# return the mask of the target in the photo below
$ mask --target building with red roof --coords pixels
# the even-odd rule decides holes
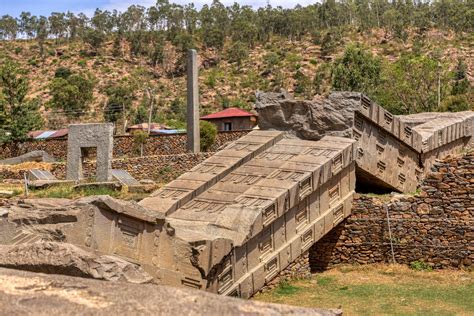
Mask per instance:
[[[217,126],[218,131],[226,131],[245,130],[249,130],[254,128],[257,124],[257,115],[246,111],[239,108],[232,107],[224,110],[201,117],[201,120],[203,120],[211,122]]]

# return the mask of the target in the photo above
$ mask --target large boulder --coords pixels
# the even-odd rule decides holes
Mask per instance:
[[[146,283],[151,282],[153,278],[148,274],[139,266],[117,257],[104,255],[100,256],[81,249],[73,245],[65,243],[49,242],[37,242],[30,244],[8,245],[0,246],[0,267],[18,268],[33,271],[39,272],[61,274],[84,277],[113,281],[124,281],[134,283]]]
[[[266,130],[270,129],[286,131],[295,135],[300,138],[311,140],[318,140],[327,135],[332,136],[351,137],[351,129],[353,124],[354,114],[360,103],[361,94],[352,92],[337,92],[333,93],[327,98],[318,96],[311,100],[298,100],[291,97],[286,92],[272,93],[257,92],[256,109],[259,115],[259,127]]]

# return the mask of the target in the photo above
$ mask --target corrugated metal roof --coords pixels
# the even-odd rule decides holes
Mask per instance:
[[[67,135],[68,134],[68,130],[67,128],[65,129],[56,130],[40,131],[32,131],[27,134],[33,139],[47,139],[63,137]]]
[[[57,131],[45,131],[39,135],[34,138],[36,139],[44,139],[48,138],[56,132]]]

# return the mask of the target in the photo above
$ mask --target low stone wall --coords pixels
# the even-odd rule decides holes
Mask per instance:
[[[168,182],[176,178],[212,155],[213,153],[206,152],[208,153],[192,154],[168,155],[152,156],[132,158],[114,159],[112,162],[112,169],[122,169],[127,171],[138,180],[149,179],[162,183]],[[58,163],[53,165],[51,172],[59,179],[65,179],[65,163]],[[85,177],[93,177],[95,170],[95,161],[85,162],[83,166],[83,172]]]
[[[207,153],[193,154],[167,155],[130,158],[114,159],[112,162],[112,168],[126,170],[138,180],[149,179],[162,183],[168,182],[178,177],[178,176],[192,168],[213,154],[212,152],[205,152]],[[35,164],[34,168],[46,169],[50,170],[58,179],[65,179],[66,175],[66,164],[63,162],[50,164]],[[0,168],[0,181],[3,179],[14,179],[19,180],[23,179],[26,170],[18,169],[12,169]],[[95,161],[86,161],[83,165],[84,176],[89,178],[94,176],[95,170]]]
[[[423,183],[418,196],[402,196],[384,199],[368,196],[358,196],[354,199],[352,215],[334,229],[310,249],[310,264],[313,271],[321,270],[336,264],[347,263],[352,264],[356,263],[361,264],[385,262],[392,262],[392,245],[396,263],[407,264],[416,261],[424,262],[435,268],[452,268],[471,267],[474,260],[474,151],[461,157],[446,159],[433,165],[432,172]],[[390,233],[388,227],[387,212],[390,224]]]
[[[40,140],[32,140],[18,143],[6,144],[0,146],[0,159],[5,158],[9,158],[18,156],[34,150],[43,150],[57,159],[61,160],[65,160],[67,155],[67,138],[62,139]],[[177,155],[186,153],[186,134],[177,134],[173,135],[160,135],[150,136],[143,147],[143,156],[168,155]],[[128,135],[126,136],[118,136],[114,137],[114,157],[118,158],[127,157],[138,157],[141,149],[134,144],[133,136]],[[210,151],[217,151],[218,148],[247,134],[250,131],[230,131],[226,132],[218,132],[216,140]]]

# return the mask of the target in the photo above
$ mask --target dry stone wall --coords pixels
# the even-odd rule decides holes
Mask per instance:
[[[435,268],[452,268],[471,267],[474,260],[473,246],[474,238],[474,150],[461,157],[444,159],[433,164],[431,173],[423,183],[419,195],[381,199],[369,196],[357,196],[353,201],[352,215],[325,236],[310,249],[310,262],[312,270],[320,270],[336,264],[347,263],[365,264],[369,263],[392,262],[391,246],[387,218],[387,211],[389,215],[391,231],[391,240],[393,245],[395,261],[401,264],[409,264],[415,261],[422,261]]]
[[[11,144],[5,144],[0,146],[0,158],[9,158],[14,157],[36,150],[43,150],[57,159],[65,160],[67,155],[67,138],[62,139],[55,139],[39,141],[37,140]],[[186,153],[186,134],[177,134],[175,135],[164,135],[152,136],[148,138],[146,143],[143,148],[143,156],[168,155],[176,155]],[[114,139],[114,157],[138,157],[141,149],[134,144],[133,136],[116,136]],[[248,131],[230,131],[228,132],[220,132],[217,134],[216,141],[210,151],[216,151],[221,147],[229,142],[236,140],[250,132]]]
[[[161,183],[165,183],[171,181],[195,166],[213,154],[210,151],[205,153],[195,154],[165,155],[132,158],[114,159],[112,162],[112,169],[122,169],[127,171],[135,178],[139,180],[150,179]],[[24,174],[28,170],[4,168],[0,168],[0,179],[13,179],[22,180]],[[44,164],[38,168],[50,170],[58,179],[65,179],[66,175],[66,166],[64,162],[48,165]],[[83,173],[85,178],[93,177],[95,173],[95,161],[86,161],[83,165]]]
[[[116,159],[112,160],[112,168],[126,170],[137,180],[150,179],[158,182],[165,183],[171,181],[195,166],[213,154],[208,152],[207,153],[193,154],[165,155],[132,158]],[[85,177],[93,177],[95,170],[95,161],[85,162],[83,170]],[[65,174],[65,164],[55,164],[53,167],[52,172],[58,179],[63,179]]]

